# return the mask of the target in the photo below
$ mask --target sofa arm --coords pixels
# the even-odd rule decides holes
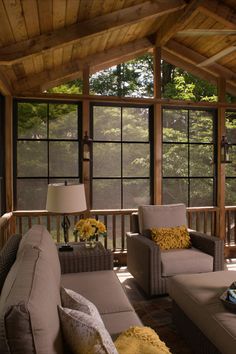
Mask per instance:
[[[223,240],[219,239],[219,238],[195,231],[190,231],[192,232],[189,232],[191,240],[192,246],[212,256],[214,260],[213,263],[213,270],[216,271],[224,270],[224,244]]]
[[[127,232],[127,264],[129,272],[133,275],[135,279],[142,288],[147,294],[152,294],[158,283],[161,276],[161,260],[160,249],[158,245],[148,238],[137,233]]]

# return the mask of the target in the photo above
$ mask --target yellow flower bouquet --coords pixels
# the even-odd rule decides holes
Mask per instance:
[[[85,219],[81,219],[75,224],[74,233],[75,235],[79,235],[80,240],[82,241],[86,241],[88,246],[90,242],[90,247],[94,247],[95,246],[95,242],[98,237],[101,236],[105,237],[107,234],[105,225],[100,221],[93,218],[89,218]]]

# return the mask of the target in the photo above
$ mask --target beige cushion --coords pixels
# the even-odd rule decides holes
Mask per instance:
[[[140,233],[146,236],[150,236],[150,229],[156,227],[172,227],[176,226],[187,225],[186,214],[186,208],[184,204],[171,204],[169,205],[147,205],[139,206],[138,210],[139,220],[139,227]]]
[[[57,305],[61,305],[60,296],[60,290],[57,277],[55,274],[55,266],[56,262],[52,255],[46,250],[41,250],[37,247],[33,247],[26,243],[21,249],[5,281],[0,299],[0,343],[1,353],[7,354],[10,353],[27,353],[59,354],[63,353],[59,318],[58,314]],[[47,243],[50,250],[54,250],[54,245],[51,236],[41,228],[43,234],[39,233],[39,237],[46,248]]]
[[[181,308],[189,318],[193,321],[218,349],[220,353],[231,354],[235,353],[236,341],[236,318],[235,313],[231,313],[224,307],[219,298],[224,291],[236,278],[236,271],[220,271],[216,272],[189,275],[179,275],[169,278],[168,283],[168,291],[170,295]]]
[[[109,313],[101,315],[104,324],[106,328],[111,335],[114,340],[121,332],[122,332],[128,329],[129,327],[134,326],[141,326],[143,325],[139,318],[134,310],[130,310],[130,311],[119,312],[115,313]]]
[[[105,270],[103,271],[75,273],[62,274],[61,284],[63,287],[71,289],[87,298],[97,307],[100,314],[111,313],[123,311],[127,311],[134,310],[128,299],[114,271],[110,270]]]
[[[68,344],[74,354],[114,354],[118,354],[116,349],[109,334],[105,328],[101,321],[98,321],[93,317],[82,312],[65,308],[59,307],[59,311],[63,332],[64,337]]]
[[[213,272],[213,257],[194,248],[189,249],[174,249],[161,252],[161,256],[162,276],[172,276],[178,274],[194,273]]]

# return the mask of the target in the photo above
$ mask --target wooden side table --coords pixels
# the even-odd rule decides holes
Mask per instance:
[[[104,248],[101,242],[97,242],[96,246],[91,249],[86,248],[83,241],[78,243],[70,243],[73,247],[73,251],[67,252],[58,252],[60,262],[61,266],[61,274],[70,273],[85,272],[89,271],[108,270],[113,270],[113,253],[109,250]],[[60,245],[56,246],[59,248]]]

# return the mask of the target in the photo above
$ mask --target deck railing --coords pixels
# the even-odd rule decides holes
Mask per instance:
[[[226,215],[225,213],[226,221],[226,232],[225,243],[227,246],[232,245],[230,246],[235,246],[236,244],[236,207],[231,206],[227,206],[229,207],[226,207]]]
[[[3,245],[8,237],[14,232],[24,234],[34,224],[42,224],[46,226],[56,243],[63,242],[63,235],[61,225],[62,219],[62,215],[55,215],[43,210],[38,210],[36,211],[14,211],[13,213],[5,214],[0,224],[1,234],[0,245]],[[90,216],[103,221],[107,228],[107,238],[102,239],[105,248],[111,248],[113,251],[126,252],[126,232],[130,230],[131,216],[132,212],[138,211],[135,209],[113,209],[109,210],[90,210]],[[188,226],[192,229],[212,235],[216,235],[218,214],[218,208],[214,207],[200,207],[196,208],[187,208],[187,212]],[[69,216],[71,224],[70,233],[70,241],[78,241],[77,236],[73,236],[73,226],[79,219],[85,216],[82,214]],[[233,217],[235,223],[236,212],[236,208],[227,208],[227,212],[226,214],[231,226],[232,226],[232,211],[234,216]],[[232,238],[232,230],[230,230],[231,233],[230,240],[235,242],[236,238],[234,230],[234,238]],[[227,242],[229,241],[229,237],[227,236]]]

